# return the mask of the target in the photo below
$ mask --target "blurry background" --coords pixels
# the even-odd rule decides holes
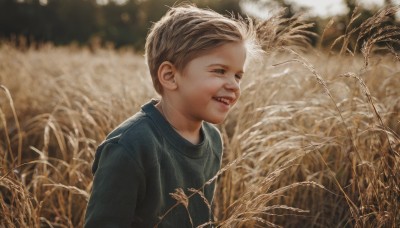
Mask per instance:
[[[264,50],[268,53],[249,66],[241,84],[242,96],[224,123],[218,126],[224,137],[224,154],[213,204],[215,227],[283,227],[287,228],[400,227],[400,24],[399,20],[400,0],[297,0],[193,0],[199,7],[209,7],[221,13],[248,14],[260,20],[256,22],[257,35]],[[182,1],[165,0],[0,0],[0,227],[14,228],[27,227],[83,227],[86,206],[91,191],[93,177],[91,167],[96,149],[110,131],[139,110],[141,105],[157,95],[154,91],[149,73],[142,54],[146,35],[151,25],[173,5]],[[184,188],[188,198],[193,193]]]
[[[167,11],[168,7],[183,1],[176,0],[0,0],[0,39],[13,41],[20,45],[39,45],[44,42],[51,42],[57,45],[75,43],[81,45],[87,44],[96,45],[111,45],[115,47],[130,46],[142,51],[147,32],[152,23],[156,21]],[[343,34],[355,7],[358,6],[361,13],[354,25],[359,25],[379,9],[386,5],[400,4],[400,0],[342,0],[322,1],[300,0],[191,0],[200,7],[208,7],[221,13],[247,14],[260,19],[267,19],[277,8],[287,7],[286,17],[290,17],[299,12],[304,14],[310,22],[316,23],[314,27],[309,29],[316,33],[321,34],[329,18],[335,17],[335,25],[331,27],[325,38],[327,43]],[[399,23],[398,15],[392,19],[386,23]],[[316,45],[315,37],[311,44]]]

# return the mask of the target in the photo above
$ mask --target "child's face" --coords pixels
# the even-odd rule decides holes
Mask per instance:
[[[239,98],[240,94],[240,83],[246,58],[246,49],[243,43],[228,43],[214,49],[190,61],[184,68],[181,73],[178,73],[176,78],[177,82],[181,111],[185,116],[194,121],[200,121],[204,120],[211,123],[220,123],[225,119],[229,111]]]

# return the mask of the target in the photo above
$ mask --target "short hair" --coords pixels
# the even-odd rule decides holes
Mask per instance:
[[[259,49],[256,40],[255,30],[252,22],[248,17],[246,21],[242,18],[227,17],[209,9],[201,9],[187,4],[170,8],[168,12],[157,22],[153,24],[146,39],[145,50],[145,56],[156,92],[162,95],[163,89],[158,79],[158,69],[162,62],[169,61],[176,67],[178,71],[182,71],[188,62],[206,52],[225,44],[232,42],[245,42],[248,55],[254,52],[254,50]]]

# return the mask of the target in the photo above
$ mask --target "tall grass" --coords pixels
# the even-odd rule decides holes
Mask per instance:
[[[252,74],[251,82],[244,91],[242,99],[235,112],[224,126],[225,140],[228,142],[224,158],[230,161],[243,155],[243,160],[222,177],[220,184],[229,188],[221,187],[217,198],[220,208],[228,209],[218,212],[223,219],[235,218],[239,221],[237,225],[249,218],[254,219],[265,218],[269,221],[287,227],[298,227],[300,223],[305,227],[342,227],[347,226],[374,227],[386,224],[393,228],[399,221],[399,209],[398,188],[400,179],[396,174],[399,170],[399,97],[398,82],[400,74],[393,61],[393,68],[389,68],[390,57],[375,63],[362,76],[373,96],[369,93],[370,99],[364,94],[365,86],[352,78],[342,77],[363,64],[362,58],[346,57],[308,56],[306,60],[314,64],[318,77],[300,62],[274,65],[285,60],[289,56],[278,56],[265,60],[266,64]],[[287,205],[304,210],[309,210],[309,214],[282,215],[294,212]],[[294,188],[287,188],[285,194],[277,194],[286,186],[302,183]],[[259,199],[263,193],[268,199]],[[322,188],[313,183],[323,184]]]
[[[299,23],[297,19],[287,20],[272,20],[260,24],[261,31],[270,31],[259,34],[269,54],[248,69],[242,85],[242,97],[224,124],[219,126],[223,134],[225,146],[222,168],[218,174],[217,190],[212,207],[216,218],[214,225],[224,227],[397,227],[400,223],[400,180],[399,174],[400,131],[400,66],[394,55],[374,55],[377,39],[385,34],[394,41],[397,33],[391,27],[384,31],[372,32],[384,13],[394,9],[388,9],[379,13],[356,32],[349,29],[347,34],[335,41],[344,47],[339,54],[328,54],[311,48],[309,52],[299,52],[295,49],[283,48],[293,44],[301,45],[306,39],[308,25]],[[0,47],[0,80],[1,84],[0,107],[0,227],[82,227],[86,205],[92,184],[91,165],[96,147],[112,129],[123,120],[139,110],[140,105],[156,95],[142,57],[131,52],[106,49],[91,50],[84,48],[43,46],[40,50],[19,50],[4,42]],[[172,196],[184,202],[191,195],[185,190]],[[361,37],[371,37],[361,44]],[[278,27],[289,22],[289,27]]]

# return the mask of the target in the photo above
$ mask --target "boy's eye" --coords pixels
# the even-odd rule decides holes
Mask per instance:
[[[222,69],[216,69],[212,71],[219,74],[225,74],[226,70]]]
[[[239,80],[241,80],[243,76],[240,74],[235,74],[235,78]]]

